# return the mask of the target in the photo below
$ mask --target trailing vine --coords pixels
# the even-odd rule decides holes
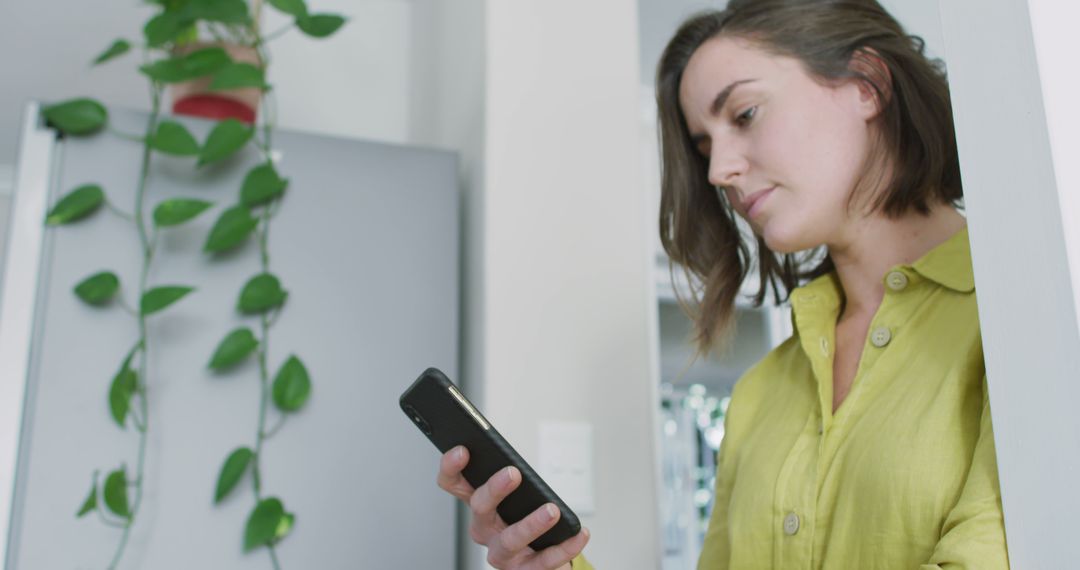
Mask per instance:
[[[138,435],[134,479],[129,479],[127,465],[123,463],[107,475],[99,490],[99,471],[93,472],[91,489],[77,512],[79,518],[96,511],[102,523],[123,529],[108,569],[115,569],[121,561],[142,503],[145,490],[145,467],[147,436],[150,425],[147,364],[150,348],[146,318],[163,310],[192,292],[193,287],[173,285],[149,287],[148,280],[156,251],[157,235],[161,229],[191,220],[210,205],[201,201],[177,199],[163,201],[154,209],[152,226],[147,223],[144,204],[152,151],[158,150],[160,139],[155,137],[166,123],[160,121],[161,84],[152,84],[152,105],[143,142],[142,160],[132,213],[128,215],[107,199],[105,192],[98,184],[87,184],[74,189],[59,200],[46,216],[47,225],[69,224],[89,216],[106,204],[132,226],[140,242],[141,259],[137,288],[138,308],[134,309],[122,299],[117,303],[135,319],[138,337],[124,358],[110,385],[107,399],[111,416],[120,429],[127,429],[128,419]],[[61,131],[68,134],[90,134],[100,129],[107,122],[107,111],[98,103],[83,98],[47,107],[43,112],[46,118]],[[102,270],[84,279],[73,288],[76,296],[89,305],[106,308],[120,296],[121,280],[114,271]]]
[[[188,295],[195,288],[182,285],[148,286],[160,231],[192,220],[214,205],[191,197],[163,200],[153,209],[152,224],[147,221],[145,202],[152,153],[197,158],[196,168],[228,158],[252,144],[264,159],[245,176],[237,202],[220,213],[202,248],[210,256],[239,247],[254,236],[258,245],[261,270],[241,287],[236,308],[242,317],[257,319],[258,334],[245,325],[230,331],[218,345],[207,366],[221,374],[254,355],[259,369],[258,418],[252,445],[234,448],[219,469],[213,502],[224,501],[250,471],[255,504],[247,518],[242,539],[245,552],[265,546],[274,569],[281,570],[276,547],[290,532],[297,518],[278,497],[267,494],[262,462],[266,442],[280,429],[287,415],[303,407],[312,391],[309,373],[300,358],[292,354],[279,365],[271,382],[269,355],[270,331],[288,295],[270,268],[269,230],[289,181],[277,173],[272,154],[273,118],[266,73],[266,43],[295,27],[313,38],[328,38],[346,22],[334,14],[310,14],[304,0],[268,0],[271,5],[293,19],[291,24],[264,37],[258,26],[261,0],[254,0],[253,18],[244,0],[153,0],[161,8],[144,26],[143,64],[138,68],[151,84],[151,109],[144,136],[109,131],[112,135],[143,143],[143,152],[133,209],[129,214],[108,199],[102,186],[90,183],[75,188],[60,198],[47,214],[47,225],[69,224],[90,216],[104,206],[132,225],[141,246],[137,309],[122,300],[120,278],[114,271],[102,270],[77,283],[73,291],[85,303],[99,307],[118,305],[135,319],[138,335],[113,378],[108,391],[109,413],[120,428],[134,427],[138,438],[133,480],[124,461],[100,480],[101,471],[93,471],[91,489],[75,516],[83,517],[95,511],[103,523],[122,530],[108,570],[117,569],[129,542],[145,492],[145,466],[151,390],[147,364],[151,344],[147,334],[147,319]],[[166,85],[210,77],[210,91],[255,88],[261,92],[262,111],[257,128],[231,118],[216,123],[202,144],[179,122],[162,119],[161,102]],[[92,135],[106,127],[109,114],[101,102],[80,98],[45,107],[42,112],[50,124],[68,136]],[[200,30],[221,42],[230,42],[256,51],[260,65],[233,60],[222,46],[198,44]],[[93,61],[95,66],[124,54],[134,46],[120,38]],[[274,428],[267,427],[271,403],[278,413]]]

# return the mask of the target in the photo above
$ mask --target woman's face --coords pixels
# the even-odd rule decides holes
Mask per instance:
[[[812,80],[797,59],[772,55],[741,39],[718,36],[704,43],[691,57],[680,84],[680,105],[690,134],[700,151],[708,160],[709,183],[724,187],[729,202],[774,251],[789,253],[823,245],[843,243],[851,226],[847,208],[848,197],[859,180],[871,141],[871,121],[878,112],[872,91],[857,81],[847,81],[837,87],[826,87]]]

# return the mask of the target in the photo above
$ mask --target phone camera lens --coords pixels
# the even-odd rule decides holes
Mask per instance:
[[[421,430],[425,435],[431,435],[432,432],[430,426],[423,418],[413,406],[406,405],[405,410],[408,415]]]

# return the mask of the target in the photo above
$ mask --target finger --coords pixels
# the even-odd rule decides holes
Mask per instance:
[[[511,466],[500,470],[495,474],[473,494],[469,502],[471,508],[475,516],[481,518],[485,521],[491,521],[495,520],[496,508],[502,501],[507,496],[521,484],[521,476],[517,468]]]
[[[445,453],[442,457],[437,482],[439,487],[464,501],[468,503],[474,491],[473,487],[466,481],[461,472],[467,464],[469,460],[468,450],[463,446],[458,446]]]
[[[551,546],[539,552],[522,570],[548,570],[562,567],[583,551],[591,536],[588,529],[583,528],[577,535],[559,544]]]
[[[552,502],[542,506],[518,522],[510,526],[500,534],[494,546],[504,550],[512,555],[528,547],[528,545],[538,538],[555,525],[561,515],[559,510]]]

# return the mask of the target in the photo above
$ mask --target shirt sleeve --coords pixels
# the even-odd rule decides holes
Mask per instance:
[[[578,556],[574,558],[571,562],[571,566],[573,570],[595,570],[591,564],[587,561],[583,554],[579,554]]]
[[[939,540],[928,563],[921,566],[920,570],[960,570],[977,569],[996,570],[1009,568],[1001,502],[996,456],[986,382],[984,377],[983,384],[983,403],[979,435],[976,443],[971,465],[959,499],[947,517]]]

